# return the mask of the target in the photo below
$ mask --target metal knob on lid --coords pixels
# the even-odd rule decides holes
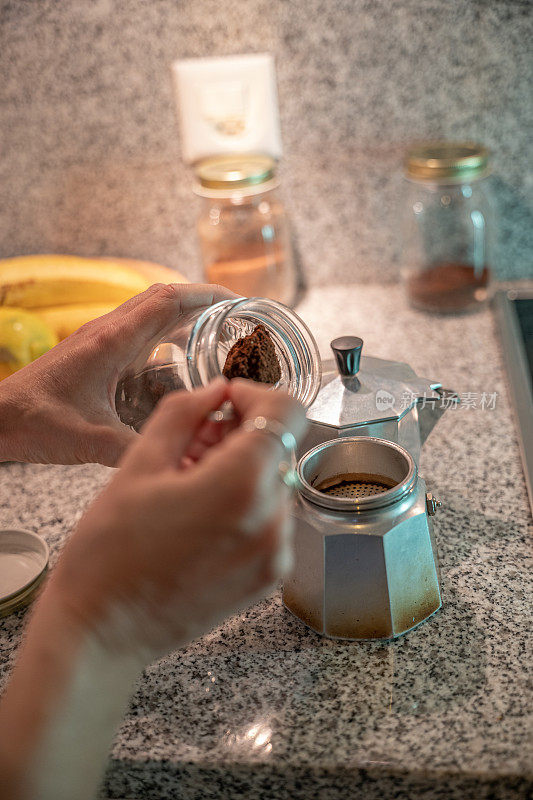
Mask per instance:
[[[333,340],[330,345],[334,353],[338,369],[341,376],[346,377],[353,377],[358,373],[363,342],[361,338],[354,336],[342,336]]]

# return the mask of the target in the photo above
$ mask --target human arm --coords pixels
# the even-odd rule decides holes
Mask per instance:
[[[273,436],[243,430],[242,422],[260,415],[277,420],[299,439],[306,425],[303,410],[284,394],[242,381],[220,381],[195,393],[176,393],[164,399],[123,461],[121,470],[81,520],[31,618],[25,643],[0,712],[0,787],[10,787],[9,800],[72,800],[93,797],[114,730],[122,717],[134,682],[143,666],[170,649],[181,647],[263,593],[278,576],[289,521],[288,490],[279,478],[278,464],[284,452]],[[237,414],[238,426],[183,469],[183,458],[193,447],[209,413],[227,399],[232,402]]]

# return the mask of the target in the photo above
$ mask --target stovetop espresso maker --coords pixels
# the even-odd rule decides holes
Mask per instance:
[[[335,359],[322,363],[322,381],[317,396],[306,412],[311,425],[300,448],[297,475],[297,496],[293,513],[295,525],[294,568],[283,585],[283,602],[287,608],[313,630],[327,636],[344,639],[394,639],[420,624],[441,607],[437,556],[431,520],[440,504],[428,491],[417,470],[421,447],[444,411],[460,402],[456,393],[442,388],[441,383],[417,376],[408,364],[362,356],[363,341],[353,335],[336,338],[331,344]]]

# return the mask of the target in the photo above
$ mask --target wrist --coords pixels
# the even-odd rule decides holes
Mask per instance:
[[[79,559],[69,559],[69,553],[65,553],[56,568],[49,587],[50,595],[47,601],[69,632],[72,640],[82,642],[93,641],[97,643],[102,655],[110,665],[117,663],[131,664],[132,670],[139,672],[154,658],[139,649],[132,631],[132,604],[121,593],[117,593],[117,587],[110,578],[109,571],[103,561],[87,558],[86,571],[79,569]]]
[[[165,623],[158,619],[158,606],[147,586],[144,591],[138,587],[128,586],[121,580],[122,590],[118,588],[117,575],[112,581],[106,564],[98,560],[94,563],[88,564],[86,572],[78,569],[78,560],[63,558],[58,565],[54,577],[54,594],[69,625],[73,627],[75,635],[85,640],[95,640],[110,662],[129,664],[139,672],[167,649],[160,641],[167,639],[161,629],[166,630]]]
[[[21,654],[20,665],[30,664],[44,671],[44,682],[48,667],[55,683],[60,688],[68,683],[69,677],[77,668],[80,662],[80,656],[88,650],[94,652],[98,651],[98,660],[91,663],[86,675],[89,681],[99,682],[100,672],[107,674],[109,670],[124,669],[124,678],[129,676],[132,682],[142,669],[144,665],[136,655],[122,653],[104,642],[93,625],[76,612],[57,589],[52,578],[37,601],[34,611],[29,621]]]
[[[0,381],[0,462],[11,461],[24,461],[28,460],[25,455],[29,448],[31,435],[28,424],[28,413],[30,409],[27,399],[18,391],[16,376],[14,375]]]

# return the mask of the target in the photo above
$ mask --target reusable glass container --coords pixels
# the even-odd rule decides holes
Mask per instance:
[[[264,296],[290,306],[294,301],[296,292],[296,279],[288,220],[277,190],[279,183],[275,173],[276,161],[265,155],[224,155],[203,160],[196,167],[197,182],[193,191],[202,198],[202,205],[197,224],[197,229],[206,277],[208,283],[218,283],[243,296]]]
[[[264,325],[272,339],[280,365],[281,377],[275,387],[285,390],[307,407],[313,402],[321,382],[321,364],[317,345],[312,334],[303,321],[290,309],[277,302],[264,298],[238,298],[223,301],[181,316],[173,329],[149,356],[142,354],[119,381],[115,398],[116,409],[121,421],[139,431],[163,394],[180,389],[190,390],[206,385],[222,372],[228,352],[237,340],[252,332],[258,324]]]
[[[409,301],[414,307],[433,312],[450,313],[471,311],[485,303],[489,296],[495,234],[495,220],[492,200],[488,183],[485,179],[489,173],[489,151],[478,143],[435,142],[414,147],[408,151],[405,163],[406,180],[401,215],[402,237],[401,271]]]

